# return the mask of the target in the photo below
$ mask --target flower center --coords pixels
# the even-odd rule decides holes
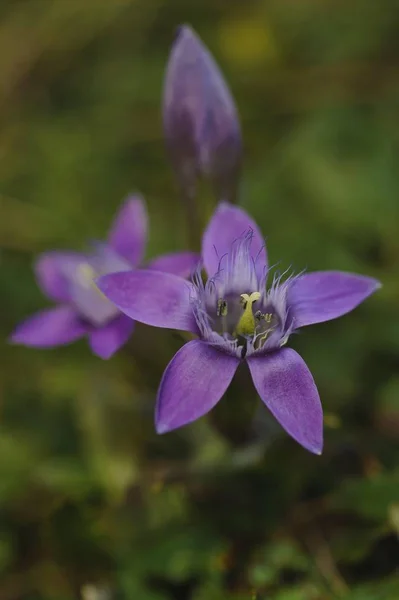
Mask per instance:
[[[80,263],[77,268],[76,272],[76,276],[78,284],[84,289],[88,291],[90,290],[95,292],[107,302],[110,302],[93,281],[100,275],[89,263]]]
[[[215,319],[213,309],[207,311],[212,320],[215,331],[231,340],[235,340],[240,339],[242,344],[246,345],[246,341],[251,341],[255,349],[261,348],[264,344],[269,336],[276,328],[279,324],[279,318],[271,305],[265,313],[260,310],[255,310],[256,303],[261,300],[261,293],[257,291],[249,293],[244,293],[240,295],[230,294],[218,299],[216,307],[216,317]]]
[[[115,317],[119,313],[116,308],[97,287],[94,281],[95,278],[102,274],[103,269],[101,269],[102,265],[94,258],[89,262],[81,262],[77,267],[71,279],[71,291],[74,304],[82,317],[86,319],[95,326],[102,326]]]
[[[92,289],[96,287],[93,280],[96,278],[97,274],[93,267],[87,263],[80,263],[76,270],[76,275],[78,283],[85,289]]]

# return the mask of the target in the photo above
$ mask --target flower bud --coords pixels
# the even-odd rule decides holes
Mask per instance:
[[[218,197],[231,202],[235,200],[241,160],[241,133],[236,108],[230,92],[219,69],[210,53],[190,27],[181,26],[169,57],[164,87],[163,112],[165,134],[172,161],[184,196],[190,198],[194,198],[197,179],[199,175],[209,178]]]

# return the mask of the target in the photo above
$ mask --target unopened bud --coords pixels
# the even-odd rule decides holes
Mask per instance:
[[[230,92],[219,69],[210,53],[190,27],[181,26],[171,52],[166,73],[163,103],[163,120],[168,148],[184,195],[190,198],[194,198],[197,179],[199,175],[209,178],[213,185],[218,199],[234,202],[237,190],[241,159],[241,133],[236,108]]]

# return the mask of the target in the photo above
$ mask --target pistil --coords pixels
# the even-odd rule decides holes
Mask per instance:
[[[246,336],[253,335],[255,331],[255,318],[253,312],[252,306],[256,301],[260,299],[261,295],[259,292],[252,292],[250,295],[245,293],[240,296],[242,305],[244,310],[242,315],[237,325],[235,335]]]

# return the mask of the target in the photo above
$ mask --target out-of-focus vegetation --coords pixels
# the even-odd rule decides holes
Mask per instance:
[[[399,98],[399,7],[398,2],[310,0],[226,1],[130,0],[3,0],[0,6],[0,274],[1,290],[0,474],[0,600],[108,600],[222,600],[226,598],[290,600],[394,600],[399,598]],[[271,264],[297,269],[342,269],[376,276],[384,287],[356,311],[338,321],[306,329],[291,341],[313,371],[325,409],[325,451],[320,458],[305,452],[268,420],[265,407],[259,407],[252,432],[244,436],[232,419],[238,399],[252,403],[254,392],[242,373],[216,413],[174,433],[156,437],[152,421],[155,392],[164,368],[181,343],[179,335],[138,325],[129,345],[108,363],[92,356],[85,342],[48,352],[8,346],[5,340],[17,321],[47,304],[35,284],[31,266],[35,254],[51,248],[83,248],[87,239],[102,237],[124,196],[131,190],[141,190],[148,203],[151,231],[148,256],[189,246],[189,237],[162,139],[160,99],[165,64],[176,25],[189,21],[218,59],[234,93],[241,117],[245,144],[245,166],[240,202],[258,221],[267,237]],[[210,210],[208,201],[201,212],[205,223]]]

